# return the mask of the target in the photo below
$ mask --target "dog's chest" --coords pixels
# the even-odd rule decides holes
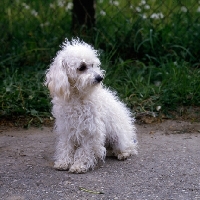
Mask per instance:
[[[65,108],[64,115],[65,115],[64,117],[68,122],[68,123],[72,125],[84,124],[86,124],[84,125],[93,123],[96,117],[96,115],[97,111],[95,106],[90,102],[75,102],[71,105],[67,105]]]

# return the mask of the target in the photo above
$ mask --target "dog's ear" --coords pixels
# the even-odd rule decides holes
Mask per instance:
[[[50,66],[51,67],[47,70],[45,84],[48,88],[52,97],[57,96],[62,97],[60,98],[66,99],[69,97],[70,93],[70,84],[68,80],[68,78],[65,67],[64,66],[62,60],[55,58],[55,59]]]

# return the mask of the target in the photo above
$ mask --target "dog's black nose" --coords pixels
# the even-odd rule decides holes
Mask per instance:
[[[98,83],[102,81],[103,79],[103,77],[99,75],[98,74],[95,78],[96,82],[98,82]]]

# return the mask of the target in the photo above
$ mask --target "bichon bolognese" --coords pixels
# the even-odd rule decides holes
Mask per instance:
[[[111,149],[113,155],[117,157],[119,160],[123,160],[132,155],[137,153],[137,145],[134,121],[128,108],[118,98],[115,93],[111,91],[102,84],[105,71],[101,70],[99,56],[98,52],[90,45],[78,39],[74,39],[63,43],[62,48],[57,54],[52,63],[47,71],[45,85],[49,88],[53,103],[52,113],[55,118],[55,130],[58,136],[58,142],[57,140],[54,168],[61,170],[68,170],[74,173],[84,173],[90,169],[93,169],[99,160],[104,160],[106,155],[106,148]]]

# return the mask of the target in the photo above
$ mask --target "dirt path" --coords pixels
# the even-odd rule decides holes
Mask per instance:
[[[40,129],[32,128],[28,130],[21,129],[1,130],[0,135],[0,199],[5,200],[73,200],[82,199],[80,200],[100,199],[116,199],[123,200],[127,199],[134,200],[157,200],[200,200],[200,123],[196,123],[192,124],[188,122],[174,121],[166,121],[160,124],[141,125],[137,125],[138,130],[139,152],[137,157],[132,157],[125,161],[119,161],[113,158],[106,158],[106,162],[99,165],[96,169],[85,174],[71,174],[65,171],[57,171],[52,168],[55,137],[51,128],[46,128]]]

